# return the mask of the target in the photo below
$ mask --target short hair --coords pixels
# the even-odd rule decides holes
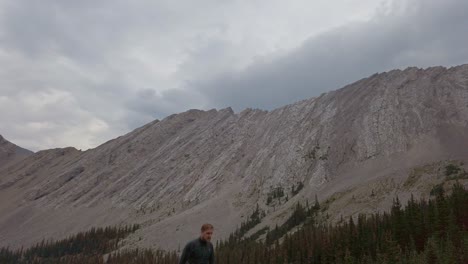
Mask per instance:
[[[214,229],[213,225],[212,225],[208,223],[204,224],[201,226],[201,232],[203,232],[209,229]]]

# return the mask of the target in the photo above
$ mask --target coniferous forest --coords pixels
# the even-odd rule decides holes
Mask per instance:
[[[271,229],[263,228],[248,236],[245,234],[258,223],[264,214],[258,207],[246,221],[226,240],[216,242],[216,264],[305,263],[403,263],[468,263],[468,193],[458,181],[447,195],[442,187],[433,192],[431,200],[416,200],[412,197],[403,207],[398,198],[394,199],[393,206],[389,212],[367,215],[360,215],[356,218],[342,219],[337,225],[325,224],[327,221],[319,221],[322,213],[321,207],[317,200],[312,206],[297,203],[293,212],[284,224]],[[178,264],[178,253],[174,251],[170,252],[152,249],[119,250],[119,241],[139,228],[138,224],[133,226],[98,228],[55,242],[42,242],[28,249],[12,250],[5,248],[0,249],[0,263],[138,263]]]

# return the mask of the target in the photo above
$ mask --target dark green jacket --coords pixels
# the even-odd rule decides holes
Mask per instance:
[[[215,264],[214,255],[214,251],[213,246],[211,242],[205,241],[200,238],[197,238],[187,243],[182,252],[180,259],[179,264],[186,264],[187,262],[190,264]]]

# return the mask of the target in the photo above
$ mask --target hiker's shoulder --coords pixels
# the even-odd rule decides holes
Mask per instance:
[[[187,245],[191,245],[189,246],[193,245],[197,245],[199,243],[198,238],[194,239],[193,239],[187,242]]]

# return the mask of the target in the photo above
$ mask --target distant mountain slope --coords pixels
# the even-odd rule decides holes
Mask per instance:
[[[33,154],[33,152],[20,147],[8,141],[1,135],[0,136],[0,167],[13,162],[21,159]]]
[[[155,121],[93,149],[82,152],[72,148],[40,151],[11,166],[0,168],[0,246],[9,245],[16,247],[36,242],[45,236],[58,238],[96,226],[112,225],[121,223],[140,224],[142,228],[134,234],[134,245],[155,246],[174,249],[196,234],[202,222],[213,222],[218,237],[227,236],[258,204],[267,214],[260,226],[283,221],[296,201],[312,200],[316,195],[323,201],[329,198],[331,218],[361,211],[387,208],[396,194],[407,198],[411,192],[423,196],[428,187],[417,187],[437,182],[437,173],[422,173],[409,188],[404,186],[411,171],[418,167],[445,160],[468,161],[468,64],[452,68],[436,67],[425,69],[411,68],[376,74],[340,89],[270,111],[248,109],[236,114],[230,109],[202,111],[192,110]],[[379,197],[371,201],[350,198],[369,196],[372,189],[378,192]]]

